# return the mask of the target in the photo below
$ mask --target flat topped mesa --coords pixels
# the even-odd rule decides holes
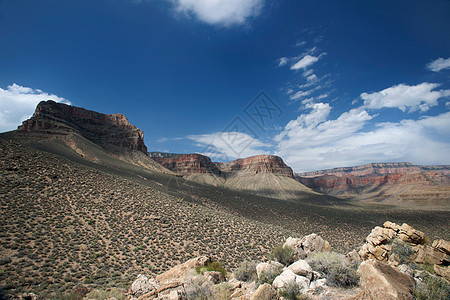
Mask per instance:
[[[17,131],[22,132],[33,132],[54,135],[64,135],[72,133],[78,133],[89,140],[109,151],[126,150],[134,150],[147,153],[147,148],[144,143],[143,132],[129,122],[123,114],[104,114],[48,100],[39,103],[32,117],[24,122],[18,127]]]

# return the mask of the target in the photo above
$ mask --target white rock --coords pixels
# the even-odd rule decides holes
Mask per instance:
[[[280,275],[275,278],[272,285],[276,288],[282,288],[286,285],[289,285],[297,281],[296,280],[297,275],[293,272],[291,270],[287,269],[288,270],[283,271]]]
[[[295,273],[297,275],[304,276],[311,280],[313,270],[305,260],[299,260],[288,266],[288,269]]]
[[[310,283],[310,289],[314,289],[316,288],[325,286],[327,281],[324,277],[323,279],[319,279]]]
[[[310,280],[307,278],[303,276],[296,276],[295,282],[297,283],[302,291],[305,291],[309,289],[310,285]]]
[[[267,274],[265,275],[274,274],[282,271],[283,266],[281,263],[273,261],[271,261],[267,263],[261,263],[256,266],[256,270],[258,278],[260,278],[262,274]]]

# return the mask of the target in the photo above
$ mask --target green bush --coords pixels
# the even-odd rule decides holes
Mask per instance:
[[[252,261],[244,261],[239,264],[239,266],[235,269],[234,274],[236,278],[237,279],[241,281],[250,281],[255,280],[257,276],[256,269],[256,263]]]
[[[262,284],[267,283],[271,285],[277,276],[281,274],[283,268],[271,267],[268,272],[265,272],[261,273],[258,279],[258,284]]]
[[[292,247],[288,246],[283,247],[283,245],[279,245],[273,249],[270,255],[270,259],[276,260],[277,261],[286,266],[292,264],[294,261],[294,250]]]
[[[395,239],[391,242],[392,250],[392,254],[395,254],[400,264],[403,264],[411,261],[411,256],[415,253],[411,246],[405,242],[399,239]]]
[[[340,287],[349,288],[355,286],[359,284],[359,277],[357,273],[358,264],[353,263],[349,262],[344,255],[333,252],[320,252],[306,260],[313,270],[323,273],[326,277],[328,283],[333,286]]]
[[[204,274],[204,272],[211,271],[213,271],[220,272],[225,278],[227,274],[227,272],[222,266],[220,263],[220,262],[215,261],[217,262],[211,262],[204,266],[200,266],[196,267],[196,272],[200,274]]]
[[[286,285],[279,291],[279,295],[285,299],[290,300],[304,300],[309,299],[309,297],[305,295],[303,295],[300,289],[299,285],[294,282],[290,284]]]
[[[436,300],[445,300],[450,299],[450,284],[445,280],[439,277],[428,274],[426,274],[423,278],[422,282],[416,285],[416,287],[413,292],[416,299],[421,300],[431,299]]]

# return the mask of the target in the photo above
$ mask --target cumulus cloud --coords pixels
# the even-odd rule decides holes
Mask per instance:
[[[31,117],[38,103],[44,100],[53,100],[56,102],[62,102],[70,105],[70,102],[63,98],[53,94],[49,94],[38,89],[34,89],[18,85],[14,83],[15,84],[10,85],[5,89],[0,88],[0,132],[3,132],[13,130],[25,120]]]
[[[337,119],[329,119],[331,105],[324,103],[309,104],[310,111],[289,122],[284,129],[275,139],[278,143],[276,154],[282,157],[297,172],[363,164],[371,162],[408,161],[420,164],[435,164],[450,163],[448,155],[450,151],[450,112],[444,113],[437,116],[429,116],[416,120],[403,120],[396,122],[376,124],[371,130],[367,130],[367,125],[373,121],[375,117],[371,115],[362,107],[356,108],[342,114]]]
[[[449,96],[450,94],[450,90],[442,90],[436,91],[435,89],[441,85],[439,84],[425,82],[414,86],[403,84],[396,85],[383,90],[379,92],[369,93],[363,93],[359,96],[364,100],[364,107],[371,109],[379,109],[384,107],[393,108],[397,108],[404,112],[413,112],[419,110],[423,112],[427,111],[429,108],[438,104],[438,99]]]
[[[248,18],[258,15],[263,5],[263,0],[173,0],[176,6],[177,11],[193,15],[200,20],[211,25],[218,25],[227,26],[245,23]]]
[[[433,61],[426,65],[427,69],[428,69],[431,71],[438,72],[444,69],[450,69],[450,57],[446,59],[442,58],[439,58]]]
[[[242,157],[246,157],[261,154],[268,154],[268,152],[262,148],[270,146],[251,136],[248,134],[240,132],[216,132],[216,133],[197,135],[191,135],[186,138],[197,142],[199,147],[206,147],[202,154],[216,158],[225,157],[228,159],[232,159]]]
[[[293,65],[292,65],[290,69],[293,70],[304,69],[310,66],[315,63],[319,60],[319,57],[313,56],[308,54],[301,58],[298,62]]]

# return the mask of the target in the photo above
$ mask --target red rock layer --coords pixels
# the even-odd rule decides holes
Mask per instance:
[[[142,131],[130,124],[126,117],[122,114],[116,114],[108,115],[56,102],[50,100],[40,102],[37,107],[35,112],[31,118],[25,121],[18,127],[18,131],[27,132],[35,132],[49,134],[67,134],[71,132],[77,132],[87,139],[101,146],[107,150],[115,150],[120,149],[135,150],[147,153],[147,148],[144,143]]]
[[[176,173],[182,174],[205,173],[220,174],[220,171],[214,162],[212,162],[210,158],[206,156],[198,154],[183,154],[172,157],[152,157],[153,161],[154,160],[166,168]]]
[[[271,173],[285,176],[289,177],[294,178],[294,175],[292,169],[284,163],[284,162],[281,158],[277,156],[267,155],[258,155],[242,159],[238,159],[228,163],[218,163],[218,166],[221,171],[225,173],[231,173],[239,171],[244,171],[247,173],[255,174],[262,173]]]

